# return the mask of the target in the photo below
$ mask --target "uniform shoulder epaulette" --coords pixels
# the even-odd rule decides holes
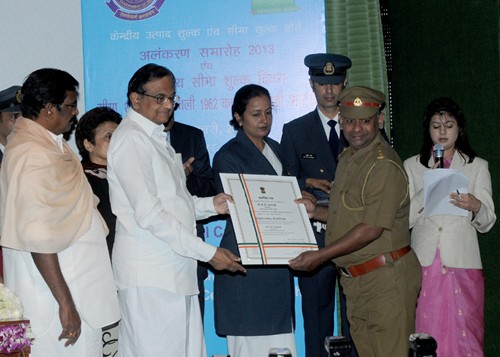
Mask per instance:
[[[385,159],[385,156],[382,144],[379,140],[376,145],[377,145],[377,159],[380,160]]]

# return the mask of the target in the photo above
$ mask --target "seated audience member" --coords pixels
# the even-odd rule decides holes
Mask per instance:
[[[229,355],[243,357],[267,356],[272,347],[284,347],[289,348],[293,356],[297,356],[293,324],[294,314],[294,289],[293,278],[287,266],[249,266],[245,274],[216,274],[214,284],[215,323],[217,333],[226,336]],[[219,173],[233,173],[275,175],[284,175],[285,171],[282,162],[282,155],[279,143],[268,137],[272,123],[272,107],[270,94],[266,88],[253,84],[241,87],[236,93],[232,107],[232,119],[230,123],[237,132],[236,137],[224,144],[214,157],[213,164],[217,192],[224,192]],[[239,251],[231,219],[228,217],[225,231],[220,246],[229,250],[239,256]]]
[[[81,117],[76,128],[75,135],[77,147],[82,158],[82,165],[86,176],[91,186],[94,193],[100,201],[97,207],[107,224],[109,232],[106,238],[110,257],[112,251],[115,235],[115,229],[116,217],[112,212],[109,197],[109,186],[107,180],[107,153],[109,142],[114,131],[121,121],[121,115],[112,109],[107,107],[98,107],[89,111]]]
[[[44,68],[30,74],[21,88],[22,117],[18,118],[7,144],[0,174],[0,226],[5,265],[5,283],[20,299],[24,308],[24,315],[30,319],[35,339],[31,349],[33,357],[58,356],[102,356],[101,328],[119,320],[120,316],[116,289],[105,242],[106,230],[96,206],[97,201],[83,172],[79,161],[61,135],[69,129],[71,117],[77,115],[78,83],[69,73],[56,69]]]

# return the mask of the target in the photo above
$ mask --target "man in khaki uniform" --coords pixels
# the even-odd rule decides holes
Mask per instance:
[[[408,337],[414,331],[415,308],[421,281],[420,265],[414,253],[409,246],[409,207],[408,180],[401,161],[397,154],[379,133],[384,117],[382,112],[385,97],[383,93],[366,87],[351,87],[340,93],[340,122],[349,147],[340,155],[335,182],[332,188],[329,207],[314,206],[310,201],[303,200],[312,218],[327,221],[326,247],[317,251],[304,253],[289,262],[293,269],[310,271],[326,261],[333,259],[342,275],[341,281],[347,301],[347,313],[351,326],[351,335],[360,356],[408,356]]]

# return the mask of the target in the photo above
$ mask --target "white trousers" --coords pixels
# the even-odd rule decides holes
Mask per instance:
[[[120,290],[118,294],[122,318],[119,325],[118,346],[120,357],[155,356],[195,357],[207,357],[200,310],[197,295],[187,296],[179,295],[160,288],[148,288],[142,287]]]
[[[58,340],[63,328],[62,328],[58,314],[54,314],[54,319],[49,329],[41,335],[36,336],[31,349],[30,357],[45,357],[49,356],[54,357],[58,356],[63,357],[69,356],[74,357],[94,357],[103,355],[103,349],[101,340],[102,334],[102,328],[92,329],[82,320],[81,327],[81,333],[75,345],[70,345],[67,347],[63,347],[67,340],[67,339]]]

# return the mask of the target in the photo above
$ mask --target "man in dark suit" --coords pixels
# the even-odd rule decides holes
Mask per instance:
[[[310,85],[317,101],[317,108],[311,112],[284,125],[281,141],[284,163],[289,174],[297,177],[301,189],[311,192],[317,199],[319,204],[328,204],[330,186],[335,176],[338,154],[342,151],[344,146],[338,121],[338,96],[347,83],[346,74],[352,63],[348,57],[340,55],[328,54],[312,54],[305,57],[304,62],[309,69]],[[333,263],[327,263],[311,273],[297,273],[302,297],[302,310],[304,321],[306,357],[329,356],[324,347],[325,337],[333,335],[334,323],[335,289],[337,281],[337,273]],[[317,221],[311,221],[319,248],[325,247],[325,224]],[[342,336],[350,337],[347,320],[345,316],[345,296],[340,292],[342,323]]]
[[[183,164],[186,177],[186,185],[191,195],[202,197],[209,197],[215,195],[215,190],[212,169],[203,131],[192,126],[175,121],[174,114],[172,117],[165,125],[165,130],[167,133],[167,139],[170,143],[177,153],[181,154]],[[207,263],[198,262],[197,276],[198,280],[200,308],[203,320],[204,314],[205,295],[204,292],[204,280],[208,277]],[[197,236],[204,240],[204,226],[210,219],[197,221]]]

